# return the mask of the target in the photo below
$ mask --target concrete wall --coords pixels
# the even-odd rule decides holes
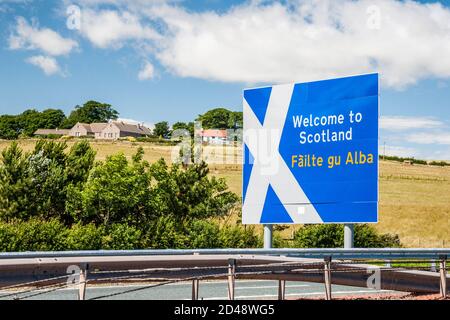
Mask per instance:
[[[88,136],[88,132],[86,128],[83,126],[79,124],[77,124],[71,129],[70,130],[69,135],[72,136],[77,137]]]
[[[121,135],[120,131],[114,124],[110,123],[101,131],[100,136],[98,139],[106,139],[110,140],[115,139],[117,139],[122,136]]]

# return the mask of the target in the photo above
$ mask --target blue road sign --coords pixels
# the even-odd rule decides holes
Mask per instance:
[[[248,224],[339,223],[372,223],[378,221],[378,130],[379,108],[379,85],[378,74],[369,74],[343,78],[303,83],[283,85],[243,90],[244,123],[243,210],[243,223]]]

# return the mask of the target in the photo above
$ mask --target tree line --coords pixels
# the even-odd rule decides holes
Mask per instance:
[[[41,112],[34,109],[29,109],[18,115],[0,115],[0,139],[7,139],[12,140],[21,137],[31,137],[37,129],[71,129],[77,122],[86,123],[105,122],[118,119],[119,112],[109,104],[91,100],[81,105],[76,105],[67,118],[63,111],[59,109],[46,109]],[[200,115],[194,120],[201,121],[203,129],[231,129],[242,128],[243,122],[242,112],[233,111],[223,108],[215,108]],[[155,124],[152,136],[156,137],[169,138],[174,130],[187,130],[194,137],[194,122],[174,122],[171,129],[168,121],[162,121]]]
[[[78,122],[86,123],[101,122],[105,122],[117,119],[119,114],[111,105],[94,101],[88,101],[81,106],[77,105],[70,113],[68,118],[61,109],[46,109],[41,112],[34,109],[29,109],[18,115],[0,115],[0,138],[5,139],[16,139],[20,137],[31,137],[35,131],[40,128],[47,129],[70,129]]]
[[[197,116],[195,120],[201,122],[202,128],[205,129],[239,129],[243,127],[243,113],[239,111],[233,111],[223,108],[215,108]],[[155,123],[154,135],[160,137],[169,137],[174,130],[187,130],[193,138],[194,135],[194,122],[175,122],[172,126],[172,130],[170,129],[169,122],[165,121]]]

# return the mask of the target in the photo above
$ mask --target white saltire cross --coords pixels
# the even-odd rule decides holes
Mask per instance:
[[[273,86],[270,97],[263,126],[259,121],[245,99],[243,99],[244,131],[244,141],[254,158],[253,168],[248,183],[246,195],[243,205],[243,224],[260,224],[263,209],[268,188],[270,184],[294,223],[319,223],[323,222],[316,210],[309,200],[279,153],[279,146],[282,132],[294,88],[293,84]]]

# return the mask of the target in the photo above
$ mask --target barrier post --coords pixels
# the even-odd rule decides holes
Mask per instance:
[[[228,299],[230,300],[234,300],[235,294],[235,276],[236,260],[234,259],[229,259],[228,262]]]
[[[87,281],[88,264],[82,264],[80,267],[79,283],[78,300],[85,300],[86,289]]]
[[[192,283],[192,300],[198,300],[199,292],[199,279],[194,279]]]
[[[285,300],[285,280],[279,280],[278,289],[278,300]]]
[[[332,295],[331,276],[331,257],[326,257],[324,260],[324,272],[325,292],[325,298],[326,300],[330,300],[332,299]]]
[[[440,293],[443,298],[446,298],[447,296],[447,290],[446,267],[446,256],[442,256],[440,260]]]

